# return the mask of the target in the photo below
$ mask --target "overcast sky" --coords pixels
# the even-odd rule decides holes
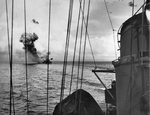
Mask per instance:
[[[104,0],[91,0],[90,17],[89,22],[89,26],[88,31],[90,36],[91,42],[96,60],[97,61],[110,61],[115,59],[114,43],[112,31],[106,10]],[[69,0],[52,0],[52,4],[51,25],[51,41],[50,45],[51,55],[55,60],[63,60],[64,54],[66,34],[69,4]],[[39,52],[47,52],[48,20],[48,4],[49,0],[26,0],[27,12],[27,32],[35,32],[40,38],[35,42],[35,46]],[[116,31],[120,27],[123,22],[131,16],[132,11],[128,4],[132,0],[106,0],[114,28]],[[14,53],[16,58],[19,57],[20,52],[23,52],[23,45],[19,41],[21,35],[24,31],[24,25],[23,4],[23,0],[15,0],[14,7],[15,7],[14,12]],[[0,56],[0,60],[6,59],[8,51],[7,44],[6,18],[5,7],[5,0],[0,0]],[[71,60],[74,46],[74,42],[78,15],[79,4],[79,0],[74,0],[73,16],[70,41],[69,54],[70,55],[69,60]],[[86,58],[88,60],[92,60],[92,58],[88,42],[87,41]],[[136,5],[135,9],[138,9],[142,5],[144,0],[135,0],[135,5]],[[11,14],[11,0],[8,0],[9,16],[10,20]],[[33,24],[32,19],[38,20],[39,24]],[[117,34],[115,33],[116,46],[118,50],[117,43]],[[9,20],[9,24],[12,22]],[[88,0],[85,1],[88,2]]]

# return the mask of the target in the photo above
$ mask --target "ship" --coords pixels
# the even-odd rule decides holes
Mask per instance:
[[[116,105],[117,115],[149,115],[150,113],[150,99],[149,101],[150,93],[150,56],[149,58],[150,50],[150,26],[149,28],[150,22],[150,0],[146,0],[146,4],[143,5],[141,13],[133,15],[133,16],[123,23],[118,33],[120,36],[120,40],[118,41],[120,45],[120,58],[112,62],[115,68],[116,76]]]
[[[150,115],[150,56],[149,58],[150,50],[150,26],[149,28],[150,22],[150,0],[147,0],[143,5],[138,11],[142,9],[141,13],[136,12],[134,15],[123,23],[118,31],[118,35],[120,39],[118,39],[118,43],[120,47],[120,57],[112,62],[113,66],[114,66],[114,70],[98,70],[94,69],[93,71],[97,77],[103,85],[105,89],[105,96],[106,110],[102,112],[102,110],[99,106],[93,99],[89,93],[81,89],[78,90],[73,93],[60,102],[55,108],[53,115],[62,115],[60,114],[67,115]],[[98,72],[104,72],[115,73],[116,77],[116,81],[112,81],[111,88],[108,89],[105,85],[101,80],[97,73]]]
[[[92,96],[88,92],[81,88],[75,91],[65,98],[63,100],[65,85],[65,79],[67,64],[68,49],[69,43],[68,45],[69,40],[66,39],[66,48],[64,59],[64,65],[62,77],[61,91],[60,98],[60,103],[57,104],[53,111],[53,115],[150,115],[150,80],[149,76],[150,68],[150,56],[149,58],[150,50],[150,38],[149,34],[150,30],[149,26],[150,22],[150,0],[147,0],[140,9],[142,9],[142,13],[136,13],[130,18],[123,23],[118,32],[119,37],[118,41],[120,48],[120,57],[112,62],[114,66],[114,70],[109,69],[103,70],[97,70],[97,68],[93,70],[94,73],[104,87],[105,89],[105,95],[106,109],[104,112],[99,105]],[[43,62],[37,54],[34,46],[34,42],[39,38],[35,33],[31,34],[24,33],[21,37],[20,42],[22,42],[25,50],[30,59],[34,62],[41,63],[50,63],[49,58],[49,51],[47,57]],[[112,81],[111,88],[107,88],[98,75],[97,72],[107,72],[116,74],[116,80]],[[70,0],[70,6],[67,32],[70,33],[71,12],[73,5],[73,0]],[[47,114],[48,112],[48,90],[49,76],[47,76]],[[10,94],[12,94],[13,90],[11,86]],[[86,34],[87,30],[88,24],[86,24]],[[14,96],[10,96],[10,100]],[[70,35],[68,33],[66,38]],[[11,114],[11,108],[10,111]],[[28,98],[27,101],[28,103]]]

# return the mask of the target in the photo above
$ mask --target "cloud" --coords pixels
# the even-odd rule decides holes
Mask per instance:
[[[89,24],[88,30],[91,40],[96,59],[99,60],[109,60],[114,59],[114,53],[113,48],[114,50],[112,30],[110,24],[106,10],[105,5],[103,0],[91,0],[91,6]],[[51,55],[54,59],[59,60],[63,60],[65,47],[65,43],[67,27],[69,7],[69,0],[52,0],[51,19],[51,34],[50,43]],[[40,38],[35,42],[35,46],[39,52],[47,52],[48,26],[48,15],[49,17],[48,6],[49,0],[26,0],[27,5],[27,32],[35,32]],[[115,29],[117,30],[124,21],[131,16],[131,8],[127,5],[131,0],[112,0],[110,1],[106,0],[112,21]],[[23,0],[15,0],[14,19],[14,51],[17,55],[22,56],[21,52],[24,52],[22,48],[23,46],[19,41],[21,35],[24,31],[24,23],[23,4]],[[7,36],[6,25],[5,4],[5,0],[0,0],[0,35],[1,33],[0,41],[0,45],[1,59],[3,59],[2,56],[3,55],[7,54]],[[74,2],[73,16],[72,23],[71,34],[69,51],[70,59],[71,61],[74,47],[74,41],[75,39],[77,22],[79,5],[79,0],[75,1]],[[91,57],[89,45],[87,43],[86,58],[92,61]],[[9,16],[9,28],[11,21],[11,2],[12,1],[8,0]],[[136,9],[138,9],[142,2],[138,0]],[[32,19],[38,20],[39,24],[32,23]]]

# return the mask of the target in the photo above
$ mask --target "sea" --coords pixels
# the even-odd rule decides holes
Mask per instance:
[[[28,80],[28,99],[29,105],[28,109],[30,115],[46,115],[47,101],[47,65],[45,64],[36,64],[28,65],[27,68],[27,72],[25,64],[19,64],[21,63],[17,64],[13,64],[12,69],[13,92],[14,102],[12,107],[15,111],[15,115],[26,115],[27,113],[27,96],[26,79],[27,76]],[[82,88],[83,89],[90,93],[102,109],[103,110],[104,110],[106,105],[105,102],[104,91],[104,87],[94,74],[92,71],[95,67],[95,64],[91,62],[86,62],[84,66]],[[60,101],[61,83],[63,67],[63,63],[57,62],[59,63],[53,63],[49,65],[49,85],[48,89],[49,93],[48,100],[49,115],[52,115],[53,111],[55,107]],[[10,90],[10,69],[9,64],[3,63],[1,63],[0,66],[0,115],[8,115],[10,112]],[[115,74],[113,73],[98,73],[98,75],[106,86],[108,88],[110,88],[111,82],[116,79],[115,78]],[[65,88],[64,92],[65,92],[64,98],[68,96],[69,95],[69,91],[71,78],[71,70],[72,66],[71,61],[69,64],[68,62],[65,83]],[[109,62],[96,62],[96,65],[97,69],[102,69],[109,68],[113,69],[113,65]],[[77,87],[77,69],[78,67],[76,63],[75,65],[73,75],[72,89],[71,92],[75,91]],[[78,86],[79,88],[81,84],[79,82]],[[79,73],[81,73],[81,66],[80,69]]]

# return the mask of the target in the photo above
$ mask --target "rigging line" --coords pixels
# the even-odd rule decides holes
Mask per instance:
[[[7,0],[5,0],[6,10],[6,17],[7,29],[7,33],[8,37],[7,35],[8,39],[8,48],[9,58],[9,62],[11,62],[11,58],[10,49],[10,43],[9,32],[9,28],[8,15],[8,7]],[[12,95],[11,90],[11,84],[10,86],[10,115],[11,115],[11,104],[12,106],[11,102],[12,104],[11,97],[11,93]],[[11,74],[11,64],[10,65],[10,70],[9,70]],[[10,85],[11,83],[11,75],[10,76]]]
[[[97,67],[94,55],[93,49],[91,44],[90,37],[87,29],[87,35],[90,47],[92,55],[93,61],[94,61],[95,69]],[[84,24],[86,28],[86,23],[84,15],[82,15],[83,17],[82,16],[84,23]],[[84,12],[81,8],[82,14],[85,14],[82,12]]]
[[[87,37],[88,23],[89,19],[90,5],[90,0],[89,0],[88,6],[87,19],[86,26],[85,30],[86,28],[85,33],[85,39],[84,43],[83,56],[82,66],[81,77],[81,84],[80,88],[82,89],[82,85],[83,77],[84,66],[85,60],[85,53],[86,45]]]
[[[14,100],[13,87],[13,81],[12,76],[13,78],[12,72],[13,66],[12,68],[13,60],[13,35],[14,21],[14,0],[12,0],[12,15],[11,19],[12,17],[11,28],[11,40],[10,53],[10,115],[11,115],[12,111],[12,107],[11,107],[13,104],[13,114],[15,115],[15,109]],[[13,97],[13,101],[12,99]]]
[[[61,87],[60,102],[62,102],[64,96],[65,82],[66,73],[67,65],[68,52],[69,44],[70,37],[71,23],[72,19],[73,5],[73,1],[75,0],[70,0],[69,9],[68,19],[67,32],[66,39],[65,52],[64,56],[63,71],[62,76]],[[62,114],[62,104],[60,104],[60,111]]]
[[[97,67],[95,59],[93,50],[90,39],[88,32],[87,33],[88,39],[91,51],[94,63],[95,67],[96,69]]]
[[[106,0],[104,0],[105,5],[108,16],[111,26],[113,32],[114,30],[113,24],[109,13],[109,11],[107,5]]]
[[[69,11],[68,22],[67,30],[66,41],[65,51],[64,60],[63,69],[62,82],[62,88],[61,86],[62,90],[61,88],[62,93],[61,91],[61,95],[60,99],[61,97],[60,102],[63,98],[64,93],[65,81],[65,77],[66,71],[67,61],[66,63],[67,54],[68,42],[68,38],[70,23],[70,13],[71,9],[70,11],[71,7],[71,2],[73,1],[70,1]]]
[[[28,89],[28,69],[27,60],[28,62],[27,55],[27,49],[26,45],[27,47],[26,43],[27,41],[26,34],[27,30],[26,19],[26,0],[24,0],[24,25],[25,29],[24,27],[25,31],[25,62],[26,72],[25,77],[26,75],[26,86],[27,100],[27,115],[29,114],[29,102]]]
[[[76,50],[78,38],[79,26],[80,20],[81,10],[82,4],[82,0],[81,0],[79,8],[78,19],[76,31],[76,35],[75,44],[73,58],[72,67],[71,76],[70,87],[69,94],[71,94],[72,84],[73,74],[74,70],[75,58],[76,54]]]
[[[48,24],[49,22],[48,27],[48,57],[47,57],[49,61],[50,47],[50,29],[52,28],[50,28],[51,14],[51,0],[49,0],[49,20]],[[49,103],[48,105],[49,102],[49,98],[48,100],[49,94],[49,89],[48,91],[49,85],[49,63],[48,61],[47,68],[47,115],[48,115],[48,111]]]
[[[104,0],[105,5],[108,16],[110,23],[113,33],[114,46],[115,54],[115,58],[117,58],[117,54],[116,49],[117,51],[116,47],[115,43],[116,43],[115,37],[114,33],[115,34],[114,32],[115,30],[113,26],[113,25],[109,11],[107,5],[106,0]]]
[[[70,37],[71,23],[72,19],[73,5],[73,1],[75,0],[70,0],[69,10],[68,19],[67,33],[66,38],[65,53],[64,57],[63,70],[62,78],[61,85],[61,90],[60,99],[60,103],[63,99],[64,95],[65,81],[66,73],[67,63],[68,53],[69,43]]]
[[[8,15],[8,5],[7,0],[5,0],[6,10],[6,17],[7,29],[7,33],[8,37],[7,35],[8,39],[8,48],[9,58],[9,62],[10,60],[10,42],[9,29],[9,23],[8,18],[9,20]]]
[[[79,27],[81,14],[82,4],[82,0],[78,0],[80,1],[79,11],[78,16],[77,28],[76,33],[75,45],[73,59],[72,69],[71,78],[70,86],[70,90],[69,94],[71,94],[72,80],[73,76],[74,64],[76,52],[77,43],[78,37]],[[75,99],[75,108],[79,107],[78,106],[77,103],[78,99],[77,101],[77,95],[78,95],[76,92]],[[78,86],[78,82],[77,83],[77,88]],[[74,112],[74,113],[75,114],[77,111]],[[78,81],[78,77],[77,80]]]
[[[146,1],[144,0],[144,2],[142,6],[135,12],[133,16],[137,14],[144,6],[146,3]]]
[[[88,28],[89,15],[90,9],[90,5],[91,1],[89,0],[88,3],[88,7],[87,11],[88,9],[87,13],[87,17],[85,31],[85,37],[84,41],[83,54],[82,66],[81,75],[81,82],[80,89],[82,89],[83,77],[84,66],[85,58],[85,54],[86,44],[87,38],[87,34],[88,30],[87,32]],[[81,95],[82,92],[80,92],[79,99],[79,107],[78,111],[80,115],[81,108],[80,110],[81,106],[81,102],[82,98],[81,100],[82,96],[81,98],[82,93]],[[84,15],[83,14],[83,16],[84,16]]]
[[[84,19],[83,21],[85,7],[85,0],[83,1],[83,5],[82,18],[81,26],[80,39],[79,50],[78,63],[77,76],[77,85],[76,89],[78,89],[79,79],[80,65],[81,61],[80,63],[81,57],[81,49],[82,41],[83,27],[83,23]],[[81,0],[79,0],[80,2],[81,3],[82,3]]]

